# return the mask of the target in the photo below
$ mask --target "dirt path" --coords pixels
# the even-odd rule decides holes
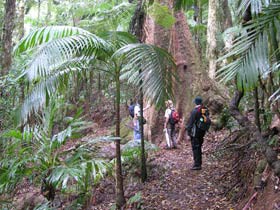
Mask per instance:
[[[155,174],[151,176],[149,181],[142,190],[144,203],[143,206],[144,209],[175,209],[190,210],[194,209],[199,210],[230,209],[230,205],[223,196],[222,189],[219,189],[219,172],[217,166],[218,162],[213,162],[209,155],[203,154],[203,167],[201,171],[194,171],[190,170],[193,163],[192,158],[192,153],[190,144],[186,145],[180,145],[180,148],[175,150],[162,150],[155,154],[152,163],[165,169],[163,175]],[[153,170],[157,170],[155,166]]]
[[[131,183],[129,186],[125,186],[125,195],[127,199],[137,193],[141,193],[140,206],[138,209],[152,210],[169,210],[173,209],[180,210],[229,210],[234,207],[225,199],[223,191],[224,191],[219,179],[221,175],[221,167],[218,167],[218,162],[211,158],[211,142],[206,139],[203,151],[203,161],[202,170],[198,171],[189,170],[193,163],[192,153],[191,149],[190,142],[185,142],[179,145],[178,149],[168,150],[162,149],[150,155],[148,161],[150,166],[152,166],[148,173],[148,181],[144,184],[139,183],[131,187]],[[96,206],[92,209],[110,209],[110,205],[115,202],[113,193],[109,202],[108,198],[103,201],[101,205]],[[130,206],[128,203],[124,209],[137,209],[135,204]],[[110,187],[114,187],[112,183]],[[109,193],[106,189],[105,192]]]

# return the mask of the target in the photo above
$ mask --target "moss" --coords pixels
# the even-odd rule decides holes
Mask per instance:
[[[267,162],[265,159],[263,159],[258,162],[257,167],[255,173],[257,173],[261,174],[265,169]]]

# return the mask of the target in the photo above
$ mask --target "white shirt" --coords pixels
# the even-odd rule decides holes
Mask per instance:
[[[167,108],[165,112],[165,116],[164,114],[165,118],[169,118],[171,113],[171,109],[169,108]]]
[[[136,104],[134,108],[134,113],[137,117],[140,116],[140,108],[139,104]]]

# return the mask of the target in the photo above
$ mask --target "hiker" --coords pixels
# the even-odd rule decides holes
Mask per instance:
[[[134,141],[138,141],[139,142],[141,141],[140,124],[140,116],[141,118],[140,111],[140,105],[137,100],[134,106],[134,114],[133,119],[134,137]],[[143,112],[150,107],[149,103],[144,109],[143,107]],[[146,122],[146,121],[144,117],[143,118],[143,126]]]
[[[194,100],[195,106],[193,110],[191,112],[190,117],[187,123],[186,128],[187,131],[189,136],[190,136],[193,154],[194,165],[192,166],[191,170],[201,170],[202,160],[202,147],[204,139],[204,136],[209,127],[206,129],[200,129],[197,125],[201,117],[200,110],[203,108],[202,99],[199,95]]]
[[[166,141],[166,147],[164,148],[169,149],[173,148],[175,149],[177,148],[176,139],[176,128],[175,130],[176,125],[179,121],[179,116],[176,111],[176,115],[178,115],[175,120],[172,117],[172,112],[175,112],[175,108],[173,106],[173,102],[170,100],[169,100],[165,102],[166,107],[165,114],[164,130]]]
[[[130,101],[130,105],[128,107],[129,114],[133,120],[134,117],[134,110],[135,104],[133,100],[131,98]]]

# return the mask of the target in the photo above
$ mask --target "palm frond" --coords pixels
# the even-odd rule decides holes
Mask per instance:
[[[109,45],[102,39],[93,34],[81,34],[79,35],[75,35],[68,37],[57,39],[43,45],[35,55],[34,59],[30,61],[25,72],[30,80],[36,79],[41,76],[43,77],[48,76],[55,67],[56,66],[64,62],[77,56],[81,56],[83,55],[87,57],[90,56],[94,56],[98,51],[109,50]]]
[[[168,97],[172,97],[172,90],[172,84],[170,81],[175,77],[171,69],[175,67],[175,64],[173,58],[169,53],[162,49],[152,45],[144,44],[130,44],[123,47],[116,52],[113,56],[119,56],[124,58],[124,63],[125,63],[122,67],[122,74],[121,79],[127,79],[129,83],[131,83],[139,87],[142,87],[144,92],[145,96],[153,101],[157,104],[162,102]],[[142,86],[139,86],[141,79],[142,81]],[[141,73],[139,73],[141,69]]]
[[[61,84],[65,85],[69,84],[63,80],[68,79],[67,75],[68,76],[70,72],[78,72],[84,70],[87,66],[88,58],[84,57],[83,57],[81,58],[80,58],[69,60],[63,63],[59,66],[55,66],[56,71],[50,71],[53,73],[48,75],[48,77],[46,77],[38,81],[37,85],[31,90],[31,94],[27,96],[22,106],[21,113],[22,120],[25,122],[30,114],[38,112],[44,105],[46,102],[47,96],[50,96],[54,94],[58,90],[61,85]]]
[[[251,89],[257,84],[259,76],[261,76],[270,69],[269,54],[269,45],[268,34],[267,32],[270,24],[277,21],[277,14],[280,14],[280,3],[276,4],[272,4],[268,7],[264,9],[264,16],[259,17],[243,28],[243,32],[241,36],[236,39],[233,47],[230,52],[218,59],[220,61],[230,58],[234,58],[234,61],[228,64],[217,71],[217,78],[225,82],[237,77],[237,83],[239,88],[245,88],[245,90]],[[279,32],[277,28],[278,35],[280,31]]]
[[[137,42],[137,38],[133,35],[127,32],[121,31],[109,31],[101,34],[99,35],[107,41],[111,43],[115,48],[116,49],[118,49],[128,44],[135,43]]]
[[[240,3],[238,10],[238,14],[239,12],[242,16],[244,13],[250,5],[251,12],[253,15],[257,15],[261,13],[263,11],[263,7],[265,7],[269,6],[270,3],[274,1],[272,0],[242,0]]]
[[[30,33],[19,42],[16,46],[14,52],[17,55],[26,51],[33,49],[33,48],[42,44],[45,43],[58,39],[75,35],[88,34],[89,34],[89,32],[83,29],[75,27],[67,26],[47,26],[49,27],[45,27],[37,29]]]
[[[122,27],[125,25],[128,25],[130,21],[134,11],[134,9],[136,5],[131,3],[125,2],[120,3],[122,4],[117,5],[110,9],[106,8],[106,10],[103,10],[99,8],[95,13],[92,19],[90,20],[83,20],[79,23],[84,27],[92,26],[88,29],[88,30],[96,32],[96,33],[101,30],[103,31],[106,30],[126,30]]]

